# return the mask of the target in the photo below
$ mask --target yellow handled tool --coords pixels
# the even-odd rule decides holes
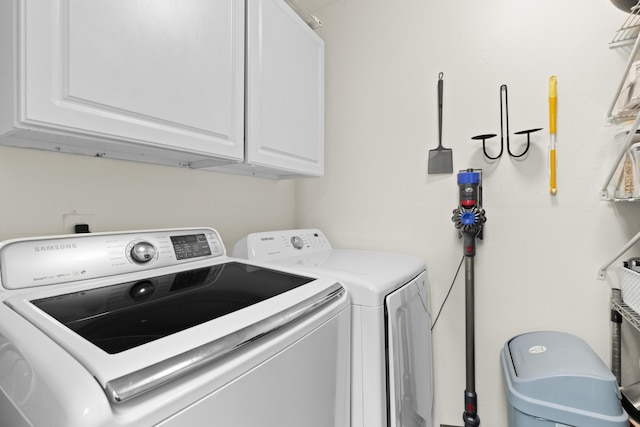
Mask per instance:
[[[551,76],[549,79],[549,109],[550,131],[549,156],[549,162],[550,170],[549,168],[550,184],[550,194],[554,195],[557,193],[556,176],[556,152],[557,144],[556,140],[557,98],[557,80],[556,76]]]

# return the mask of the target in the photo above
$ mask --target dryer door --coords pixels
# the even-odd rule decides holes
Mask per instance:
[[[388,374],[389,400],[389,427],[433,427],[433,384],[429,300],[425,271],[410,282],[386,297],[388,346],[387,355],[389,366]]]

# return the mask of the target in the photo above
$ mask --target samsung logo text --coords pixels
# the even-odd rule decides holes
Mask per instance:
[[[60,251],[64,250],[75,249],[77,248],[77,244],[73,243],[71,244],[58,244],[54,245],[38,246],[34,248],[35,252],[43,252]]]

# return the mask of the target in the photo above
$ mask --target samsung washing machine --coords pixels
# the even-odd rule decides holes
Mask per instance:
[[[433,385],[429,298],[425,261],[417,257],[386,252],[334,249],[323,233],[316,229],[305,229],[252,233],[241,240],[234,246],[233,257],[275,264],[331,277],[342,283],[351,295],[352,313],[351,426],[356,427],[433,427]]]
[[[297,274],[288,268],[229,258],[218,232],[209,228],[126,231],[17,239],[0,242],[0,427],[199,427],[203,426],[264,427],[349,427],[350,307],[347,291],[333,278]]]

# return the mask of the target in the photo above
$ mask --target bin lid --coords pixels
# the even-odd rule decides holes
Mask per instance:
[[[580,418],[592,416],[617,417],[625,415],[620,403],[620,396],[615,377],[602,361],[582,339],[570,334],[551,331],[529,333],[517,336],[507,342],[503,351],[502,363],[511,367],[503,366],[508,400],[521,411],[531,415],[545,418],[558,420],[558,413],[571,416],[580,414]],[[594,418],[594,425],[608,425]],[[583,423],[570,425],[588,425]]]
[[[559,332],[534,332],[521,335],[512,339],[508,344],[516,374],[521,380],[532,381],[549,379],[560,376],[584,376],[596,380],[615,381],[615,377],[588,345],[581,339],[573,335]]]

